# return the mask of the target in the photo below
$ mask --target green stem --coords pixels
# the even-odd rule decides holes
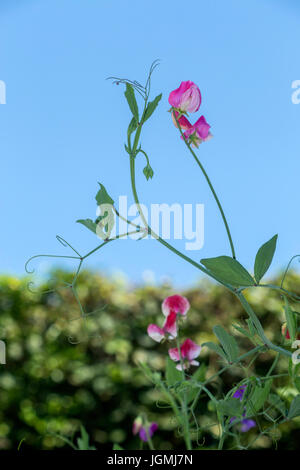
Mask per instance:
[[[187,393],[185,389],[184,389],[182,402],[182,406],[183,424],[184,422],[183,431],[184,437],[186,444],[187,450],[192,450],[192,446],[191,442],[189,424],[189,419],[187,405]],[[177,314],[176,325],[177,335],[176,339],[177,349],[179,354],[181,369],[182,377],[182,381],[185,383],[186,379],[184,368],[184,362],[182,357],[180,344],[179,333],[178,316]]]
[[[229,241],[233,258],[235,259],[236,258],[234,246],[232,239],[231,233],[229,227],[225,214],[219,199],[213,186],[209,177],[200,161],[188,142],[185,138],[178,120],[176,116],[175,112],[173,112],[174,117],[176,121],[178,128],[185,144],[189,150],[202,172],[207,182],[216,202],[222,217],[225,227]]]
[[[258,334],[263,341],[265,345],[266,346],[271,349],[280,353],[285,356],[290,357],[292,356],[292,352],[288,351],[281,347],[274,344],[267,338],[265,334],[262,326],[258,318],[245,298],[242,293],[238,292],[235,293],[237,294],[235,294],[241,303],[248,314],[254,325],[258,333]]]
[[[136,231],[131,231],[124,234],[117,235],[116,237],[112,238],[106,240],[95,248],[82,257],[81,260],[83,260],[90,256],[90,255],[94,253],[100,249],[104,246],[111,242],[126,236],[128,236],[142,232],[142,230],[134,230]]]
[[[160,243],[166,247],[171,251],[195,267],[204,273],[216,280],[223,285],[232,292],[236,292],[231,286],[227,284],[222,282],[214,277],[212,273],[211,273],[205,268],[200,264],[193,260],[189,257],[178,250],[167,242],[154,232],[148,223],[145,217],[141,208],[138,196],[136,187],[135,174],[135,157],[130,156],[130,167],[131,185],[134,198],[136,204],[140,215],[143,222],[149,233],[154,238]]]

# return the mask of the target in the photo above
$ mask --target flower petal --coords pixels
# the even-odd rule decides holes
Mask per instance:
[[[171,312],[167,317],[165,323],[163,327],[163,331],[170,334],[171,336],[175,338],[177,335],[176,321],[177,315],[175,312]]]
[[[180,108],[181,100],[182,100],[182,96],[189,88],[193,82],[189,81],[183,81],[178,88],[172,91],[169,96],[168,100],[170,105],[176,108]]]
[[[178,118],[179,114],[176,110],[175,113],[175,114],[180,126],[182,130],[186,130],[192,127],[192,125],[187,118],[183,115]],[[174,112],[171,113],[171,114],[174,125],[178,128],[178,126],[174,116]]]
[[[250,430],[252,428],[256,426],[256,424],[254,420],[250,419],[243,419],[241,423],[241,432],[246,432]]]
[[[204,116],[201,116],[196,122],[193,126],[199,138],[203,139],[203,140],[207,138],[209,134],[209,130],[211,126],[208,124]]]
[[[133,423],[132,430],[133,434],[136,435],[140,430],[142,426],[142,419],[141,417],[137,417],[134,421]]]
[[[155,341],[160,343],[165,336],[165,333],[163,329],[154,324],[150,324],[147,329],[147,332],[150,337]]]
[[[246,385],[243,385],[240,387],[234,392],[233,397],[236,398],[240,399],[240,401],[242,400],[246,387]]]
[[[174,295],[166,298],[163,302],[162,307],[162,311],[165,316],[167,316],[172,312],[179,313],[185,316],[190,307],[189,301],[184,297],[180,295]]]
[[[182,345],[181,348],[181,352],[182,358],[186,358],[190,362],[192,361],[199,356],[201,350],[201,346],[200,346],[195,343],[190,339],[186,339]]]
[[[194,112],[198,111],[199,108],[201,103],[201,94],[199,88],[192,81],[191,84],[189,88],[186,92],[184,92],[181,99],[181,103],[180,107],[183,111]]]
[[[145,427],[142,427],[139,432],[139,436],[142,441],[146,442],[148,441],[148,435],[151,436],[149,437],[151,438],[156,430],[158,429],[158,427],[157,423],[153,422],[149,427],[148,430],[148,434],[147,436],[147,433]]]
[[[178,348],[170,348],[168,351],[169,355],[172,360],[176,362],[180,360],[179,351],[178,353]]]
[[[158,428],[158,424],[155,422],[153,422],[150,426],[149,431],[150,437],[152,437],[154,433]]]

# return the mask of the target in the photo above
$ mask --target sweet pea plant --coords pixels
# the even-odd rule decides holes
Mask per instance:
[[[92,312],[86,312],[80,301],[76,288],[76,283],[84,260],[110,243],[124,236],[136,233],[139,240],[150,235],[159,243],[231,292],[241,304],[248,317],[244,324],[233,325],[234,329],[247,338],[252,347],[241,356],[236,338],[219,324],[212,328],[218,342],[209,342],[199,345],[189,338],[181,338],[180,329],[183,321],[188,321],[189,300],[177,294],[165,299],[162,305],[163,320],[160,325],[150,324],[146,333],[156,342],[166,344],[166,367],[165,375],[154,371],[146,364],[139,364],[143,371],[156,388],[160,390],[162,399],[172,410],[179,434],[182,438],[186,449],[200,448],[196,437],[200,429],[197,413],[197,406],[204,394],[208,396],[211,410],[219,430],[218,449],[222,449],[227,438],[235,449],[250,448],[259,436],[273,433],[276,428],[286,422],[300,416],[300,381],[297,354],[290,349],[297,347],[298,330],[296,305],[300,298],[284,287],[284,282],[293,257],[288,264],[280,285],[262,284],[262,279],[270,267],[276,248],[277,234],[259,248],[254,263],[253,275],[237,260],[235,248],[227,219],[214,187],[199,158],[199,145],[212,139],[211,128],[204,116],[200,116],[192,125],[189,115],[198,112],[201,104],[201,91],[193,81],[182,81],[180,86],[169,94],[170,115],[184,146],[193,159],[208,184],[223,221],[231,254],[202,259],[198,262],[177,249],[153,231],[147,220],[139,199],[136,182],[136,159],[142,157],[147,162],[143,172],[148,181],[154,174],[149,157],[141,143],[142,132],[161,100],[161,94],[150,100],[151,77],[157,62],[151,66],[145,87],[136,81],[112,77],[114,83],[125,86],[125,98],[129,106],[130,118],[125,146],[130,168],[131,189],[142,222],[139,226],[120,213],[102,183],[96,197],[99,210],[97,220],[83,219],[77,221],[102,238],[102,243],[84,256],[61,237],[57,237],[59,242],[73,251],[72,256],[46,255],[36,255],[69,258],[79,261],[72,283],[65,285],[71,289],[78,303],[83,324]],[[270,341],[257,315],[246,299],[245,290],[252,288],[275,289],[281,297],[286,320],[282,328],[282,343],[278,345]],[[147,416],[140,414],[134,421],[132,431],[153,450],[153,435],[159,432],[157,423],[148,421]],[[280,357],[286,364],[286,374],[280,375],[288,377],[296,391],[292,402],[277,394],[275,368]],[[237,383],[233,383],[225,395],[220,396],[213,386],[215,381],[232,367],[239,367],[245,377]],[[266,375],[259,377],[248,374],[249,369],[258,356],[266,352],[273,353],[273,362]],[[219,357],[219,367],[215,374],[208,376],[199,359],[202,347]],[[130,227],[126,233],[111,237],[115,217],[119,217]],[[253,433],[253,438],[243,443],[245,433]]]

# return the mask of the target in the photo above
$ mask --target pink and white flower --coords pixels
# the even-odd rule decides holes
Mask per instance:
[[[194,82],[190,81],[183,81],[178,88],[174,90],[170,93],[168,101],[172,107],[177,109],[182,112],[195,112],[199,109],[201,102],[201,93],[199,88]]]
[[[203,141],[206,141],[213,137],[209,130],[211,126],[208,124],[204,116],[201,116],[196,122],[196,123],[187,129],[186,129],[184,133],[184,137],[185,139],[190,141],[190,142],[194,147],[198,147]]]
[[[167,297],[163,302],[162,305],[162,311],[165,316],[167,316],[172,312],[185,316],[190,307],[189,301],[184,297],[180,295],[175,295]]]
[[[199,362],[195,360],[199,355],[201,350],[201,346],[200,346],[195,343],[190,339],[186,339],[180,347],[181,357],[184,363],[183,368],[188,369],[192,365],[199,365]],[[176,362],[180,362],[180,356],[178,348],[171,348],[168,352],[171,359]],[[175,367],[179,370],[182,370],[181,364],[179,364]]]
[[[174,312],[170,312],[170,313],[167,317],[165,322],[162,328],[161,329],[158,325],[152,324],[150,324],[147,329],[148,334],[153,340],[157,342],[161,342],[164,338],[174,339],[177,335],[177,331],[176,322],[177,314]]]

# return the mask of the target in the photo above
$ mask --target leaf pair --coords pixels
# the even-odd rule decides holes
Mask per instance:
[[[218,256],[220,257],[202,259],[201,262],[212,274],[216,279],[236,287],[248,287],[253,286],[260,282],[261,279],[269,268],[273,258],[276,247],[277,235],[276,235],[259,248],[255,259],[254,272],[255,280],[250,274],[237,260],[228,256]]]
[[[220,340],[221,346],[212,342],[209,342],[202,344],[217,353],[221,357],[227,361],[227,362],[232,363],[236,361],[239,355],[239,349],[236,341],[234,337],[229,334],[223,327],[218,325],[213,328],[214,335]]]
[[[96,195],[96,201],[98,206],[100,210],[100,214],[94,222],[92,219],[80,219],[76,221],[83,225],[104,240],[109,237],[113,228],[115,220],[114,218],[113,207],[114,202],[107,192],[104,186],[99,182],[100,188]]]
[[[126,87],[125,96],[128,104],[133,116],[134,121],[130,123],[130,130],[133,132],[139,123],[139,112],[137,103],[135,95],[134,88],[128,83],[126,83]],[[141,120],[141,124],[144,124],[151,116],[154,112],[160,100],[161,100],[162,94],[159,94],[154,100],[149,102],[142,116]]]

